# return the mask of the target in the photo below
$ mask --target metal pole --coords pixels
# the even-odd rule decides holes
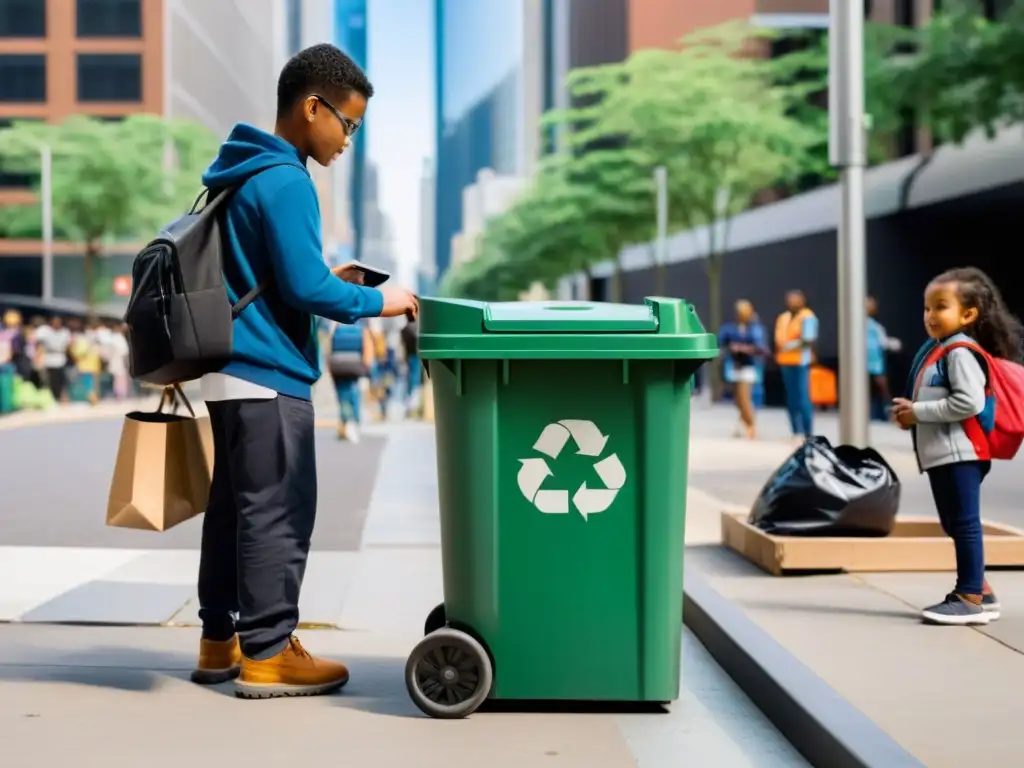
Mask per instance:
[[[664,283],[664,272],[667,261],[668,196],[667,185],[667,167],[660,165],[654,169],[654,178],[656,186],[656,228],[655,255],[657,291],[662,296],[666,290]]]
[[[53,300],[53,203],[52,180],[52,151],[49,145],[45,144],[40,147],[41,171],[40,196],[43,240],[42,257],[42,292],[44,302],[48,303]]]
[[[869,402],[866,339],[866,228],[864,204],[864,168],[866,164],[866,125],[864,106],[863,4],[861,0],[830,0],[830,154],[833,165],[840,169],[841,211],[838,233],[838,264],[840,439],[842,443],[860,446],[868,446]]]

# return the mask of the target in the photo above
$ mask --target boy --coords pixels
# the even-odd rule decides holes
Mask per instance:
[[[360,125],[373,88],[357,65],[333,45],[321,44],[299,52],[284,67],[279,77],[277,119],[273,135],[245,124],[236,125],[202,180],[211,190],[240,184],[223,211],[225,239],[224,275],[233,301],[269,277],[271,284],[234,322],[234,350],[223,371],[202,378],[202,395],[208,404],[214,440],[215,468],[203,529],[198,591],[203,629],[199,661],[191,679],[204,685],[236,678],[236,695],[247,698],[327,694],[348,682],[346,666],[311,657],[292,634],[298,623],[298,602],[316,514],[317,486],[311,386],[320,378],[315,315],[346,324],[367,317],[417,316],[418,301],[410,291],[395,287],[378,290],[358,285],[358,273],[343,266],[332,273],[323,260],[318,195],[305,165],[309,158],[326,167],[342,154]]]

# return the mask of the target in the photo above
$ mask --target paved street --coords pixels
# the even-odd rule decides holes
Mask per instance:
[[[87,547],[138,549],[198,549],[202,518],[197,518],[167,532],[158,533],[110,528],[105,525],[106,503],[122,425],[119,418],[50,424],[29,428],[0,431],[0,456],[4,456],[4,514],[0,516],[0,542],[14,546]],[[320,505],[316,531],[315,548],[320,551],[350,551],[357,548],[385,440],[381,435],[368,435],[358,446],[338,441],[331,429],[318,429],[317,441]]]

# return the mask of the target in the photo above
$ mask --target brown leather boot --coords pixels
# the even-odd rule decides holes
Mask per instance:
[[[191,674],[192,682],[203,685],[219,684],[239,677],[242,658],[237,634],[228,641],[215,641],[201,638],[200,645],[199,660],[196,668]]]
[[[254,660],[243,656],[240,675],[236,682],[236,695],[241,698],[257,699],[320,695],[337,691],[349,681],[349,673],[345,665],[317,658],[306,652],[297,638],[292,636],[284,650],[275,656],[265,660]]]

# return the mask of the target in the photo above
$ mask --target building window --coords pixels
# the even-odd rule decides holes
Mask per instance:
[[[917,0],[897,0],[894,10],[894,23],[898,26],[909,28],[916,27],[916,10]]]
[[[0,38],[42,38],[46,36],[46,0],[0,0]]]
[[[141,54],[79,54],[77,58],[77,94],[79,102],[139,102],[142,98],[142,73]]]
[[[8,170],[2,158],[0,158],[0,189],[24,189],[32,186],[38,174],[25,173],[19,170]],[[17,119],[11,118],[4,118],[0,120],[0,131],[10,128]]]
[[[42,54],[0,54],[0,102],[38,103],[46,101],[47,94],[46,83],[46,57]]]
[[[287,5],[287,34],[288,54],[293,55],[301,50],[302,46],[302,4],[301,0],[288,0]]]
[[[83,38],[137,38],[142,36],[141,0],[76,0],[77,8],[77,36]]]

